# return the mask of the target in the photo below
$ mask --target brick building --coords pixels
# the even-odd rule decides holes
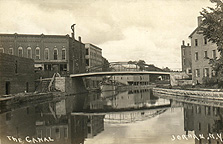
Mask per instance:
[[[85,58],[86,60],[86,70],[90,72],[95,71],[102,71],[102,69],[101,65],[103,64],[102,49],[92,44],[88,43],[85,44],[86,54]],[[99,68],[96,67],[99,66]]]
[[[18,34],[14,34],[0,34],[0,52],[18,56],[23,57],[34,59],[35,66],[43,70],[44,70],[43,77],[51,77],[54,72],[58,72],[63,75],[75,73],[85,72],[85,47],[81,40],[80,36],[78,41],[68,35],[43,35],[45,34],[38,35]]]
[[[192,68],[191,55],[191,45],[190,47],[189,42],[186,46],[184,41],[183,40],[181,47],[181,51],[182,65],[182,71],[189,75],[193,74],[192,73],[192,69],[191,71]]]
[[[200,31],[200,26],[202,22],[202,18],[200,15],[198,18],[198,25],[196,29],[190,34],[189,38],[191,38],[191,49],[192,67],[192,79],[194,83],[202,83],[203,78],[206,77],[212,77],[214,74],[214,72],[211,67],[209,63],[209,61],[210,59],[219,58],[220,54],[217,50],[217,48],[216,44],[213,43],[208,41],[204,36],[202,33],[201,29]]]
[[[86,66],[86,71],[89,72],[98,72],[102,71],[103,67],[104,60],[102,56],[102,49],[94,45],[89,43],[85,43],[86,55],[85,54]],[[86,78],[85,81],[86,87],[91,88],[89,89],[95,88],[99,88],[99,83],[102,82],[103,78],[101,77],[93,77],[89,78]]]
[[[0,95],[11,94],[13,94],[23,92],[32,92],[35,90],[34,75],[34,61],[31,59],[20,57],[2,53],[0,53]]]

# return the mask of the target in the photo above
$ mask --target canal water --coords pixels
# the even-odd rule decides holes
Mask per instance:
[[[180,99],[162,96],[154,96],[151,90],[145,89],[137,89],[118,92],[114,91],[99,93],[92,93],[70,96],[65,98],[57,99],[40,103],[26,104],[18,106],[12,106],[5,108],[1,106],[0,121],[0,144],[33,143],[66,144],[194,144],[218,144],[222,143],[223,119],[223,110],[220,103],[211,101],[206,102],[197,100],[184,99]]]

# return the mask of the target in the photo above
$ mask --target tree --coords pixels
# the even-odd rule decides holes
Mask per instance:
[[[209,0],[213,3],[216,3],[216,7],[214,8],[208,7],[207,9],[203,9],[201,13],[203,20],[200,29],[203,33],[204,37],[209,41],[216,44],[217,45],[217,49],[220,53],[220,58],[217,59],[217,58],[210,59],[210,63],[212,67],[215,72],[215,75],[219,84],[223,82],[223,52],[222,54],[223,50],[223,1],[221,0]]]
[[[139,60],[137,63],[138,67],[139,65],[139,70],[141,71],[145,69],[145,64],[147,63],[143,60]]]

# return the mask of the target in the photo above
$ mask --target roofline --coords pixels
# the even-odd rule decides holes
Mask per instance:
[[[189,36],[189,38],[192,38],[192,36],[198,29],[199,28],[201,27],[199,25]]]
[[[103,50],[97,46],[93,45],[95,44],[88,43],[84,43],[85,45],[88,44],[91,46],[92,46],[100,50]]]
[[[68,35],[70,34],[62,35],[46,35],[42,33],[43,34],[22,34],[14,33],[14,34],[0,33],[0,36],[23,36],[27,37],[25,36],[29,37],[27,36],[38,37],[42,37],[40,36],[47,37],[67,37],[72,38]]]

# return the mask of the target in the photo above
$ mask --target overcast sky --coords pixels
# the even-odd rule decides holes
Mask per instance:
[[[187,42],[190,42],[189,35],[197,27],[197,17],[202,9],[214,5],[208,0],[62,0],[0,0],[0,33],[39,34],[60,34],[64,35],[72,33],[70,27],[74,22],[76,25],[75,27],[76,37],[81,36],[84,43],[91,43],[101,48],[103,52],[103,56],[107,58],[110,62],[114,61],[145,60],[148,64],[153,64],[159,67],[169,67],[172,69],[177,69],[181,68],[180,46],[183,39]]]

